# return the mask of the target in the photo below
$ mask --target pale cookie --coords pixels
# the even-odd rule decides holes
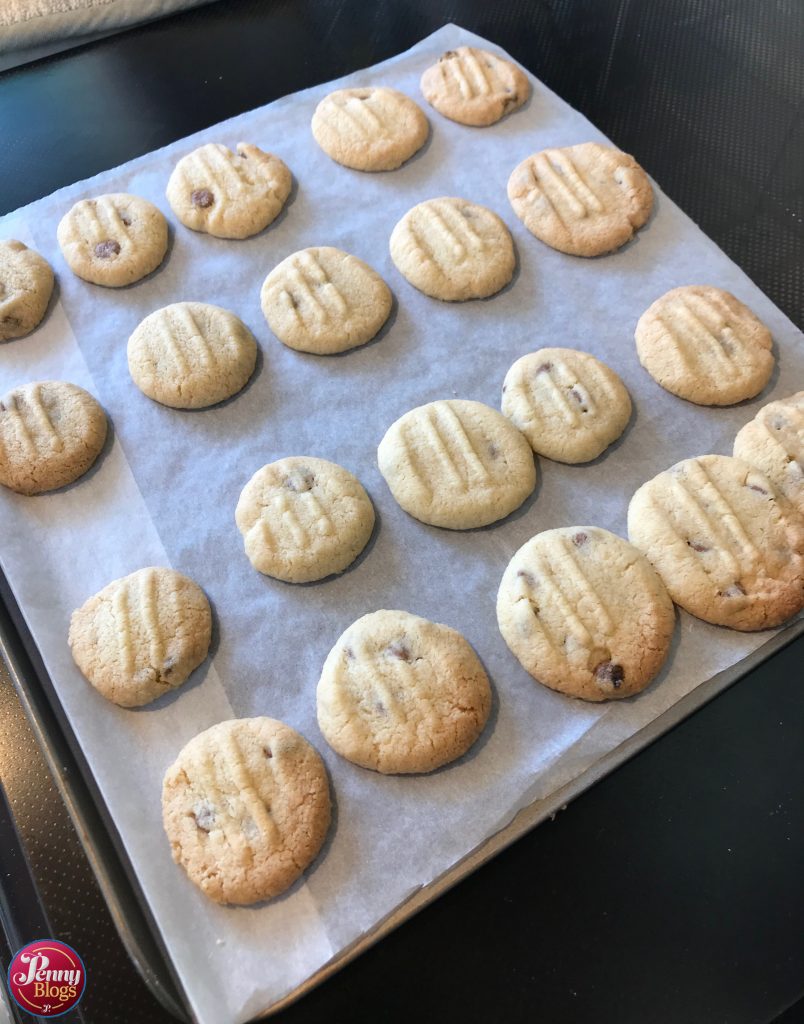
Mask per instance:
[[[187,743],[165,775],[162,793],[163,823],[175,860],[207,897],[220,904],[250,904],[275,897],[296,881],[319,854],[331,822],[331,806],[327,773],[318,752],[298,733],[278,720],[260,717],[225,721],[202,732]]]
[[[804,521],[786,501],[777,501],[768,478],[741,460],[721,455],[708,455],[680,462],[641,486],[631,500],[628,512],[628,529],[630,541],[643,551],[659,573],[675,603],[705,621],[742,630],[766,629],[779,625],[804,607]]]
[[[219,307],[199,302],[178,302],[151,313],[136,327],[128,342],[128,366],[133,381],[144,394],[163,405],[181,409],[198,409],[216,404],[239,392],[249,380],[255,368],[258,347],[249,329],[232,313]]]
[[[729,405],[757,395],[767,384],[774,367],[771,334],[761,321],[742,303],[728,292],[709,286],[686,286],[671,290],[653,303],[640,318],[635,333],[637,352],[642,365],[659,385],[676,396],[701,405]]]
[[[426,141],[429,131],[428,121],[419,106],[403,93],[384,87],[343,88],[330,94],[318,104],[312,119],[312,132],[318,144],[330,158],[347,167],[362,171],[386,171],[396,169],[416,153]]]
[[[156,269],[162,262],[167,251],[168,239],[167,220],[152,203],[140,197],[123,193],[115,193],[77,202],[64,216],[58,226],[58,241],[67,264],[77,276],[92,283],[109,287],[121,287],[138,281]]]
[[[515,168],[508,181],[508,197],[515,212],[532,234],[553,248],[572,255],[591,257],[608,253],[623,246],[648,219],[653,205],[652,187],[646,174],[631,156],[614,149],[592,142],[559,149],[548,149],[528,157]]]
[[[54,286],[54,274],[48,262],[36,252],[17,240],[0,240],[0,342],[27,335],[36,328],[44,317]]]
[[[478,739],[487,721],[491,705],[491,691],[486,673],[469,643],[454,629],[402,611],[380,610],[357,619],[340,637],[326,659],[317,690],[317,720],[325,739],[336,752],[357,765],[387,774],[431,772],[463,755]]]
[[[513,364],[506,375],[502,391],[502,412],[526,437],[536,452],[556,461],[575,464],[590,461],[599,455],[622,434],[630,418],[632,407],[628,392],[618,375],[606,365],[587,353],[566,348],[545,348],[522,357]]]
[[[406,512],[425,523],[451,529],[467,529],[487,525],[505,517],[520,506],[536,485],[536,470],[532,453],[526,438],[499,412],[479,402],[464,400],[442,400],[414,408],[391,425],[378,447],[378,465],[395,499]]]
[[[235,153],[222,144],[208,143],[181,158],[171,174],[165,193],[172,209],[182,224],[193,230],[228,239],[242,239],[258,233],[272,223],[281,211],[291,191],[292,177],[288,168],[281,159],[250,144],[238,142]]]
[[[785,399],[773,402],[761,409],[754,418],[740,430],[735,439],[733,454],[765,474],[778,492],[795,506],[800,513],[804,516],[804,390]]]
[[[84,676],[105,698],[123,707],[141,706],[180,686],[207,656],[211,638],[211,610],[203,590],[189,578],[171,569],[148,567],[111,582],[72,614],[68,640],[74,660]]]
[[[512,238],[504,222],[489,209],[459,198],[439,198],[425,201],[412,208],[394,227],[390,240],[390,253],[397,268],[412,285],[429,296],[446,301],[459,301],[488,297],[498,292],[511,281],[515,267],[515,256]]]
[[[254,568],[262,573],[287,582],[298,583],[315,581],[345,570],[362,551],[370,539],[375,519],[372,503],[358,480],[342,466],[320,459],[309,457],[288,457],[269,464],[257,471],[242,491],[235,512],[236,523],[244,539],[245,551]]]
[[[364,344],[376,335],[387,319],[392,307],[392,294],[382,278],[363,261],[334,247],[313,247],[294,253],[273,269],[264,282],[261,293],[262,310],[271,329],[281,342],[293,349],[321,355],[338,353]]]
[[[469,47],[462,47],[446,52],[423,73],[420,84],[423,95],[438,112],[452,120],[469,126],[487,126],[493,124],[525,102],[530,94],[530,86],[527,77],[516,65],[488,51]]]
[[[53,490],[74,482],[89,470],[102,450],[107,436],[107,421],[105,411],[88,392],[73,384],[59,381],[33,382],[14,389],[0,399],[0,483],[21,494],[32,495]]]
[[[497,620],[505,642],[527,672],[544,685],[574,697],[594,702],[631,696],[643,690],[656,675],[667,657],[675,623],[675,610],[667,590],[645,557],[625,540],[601,528],[584,526],[553,529],[536,535],[516,552],[503,575],[497,598]]]

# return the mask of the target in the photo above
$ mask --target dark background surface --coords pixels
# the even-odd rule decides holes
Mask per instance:
[[[558,1024],[746,1024],[804,1021],[798,1001],[804,993],[804,742],[804,642],[800,639],[707,706],[278,1018],[281,1022],[542,1021]],[[495,40],[626,149],[800,327],[804,318],[804,9],[799,0],[544,0],[538,3],[431,2],[362,4],[354,0],[260,3],[249,0],[223,1],[0,75],[0,212],[5,212],[224,118],[396,54],[449,20]],[[0,671],[0,778],[22,842],[18,850],[8,809],[0,801],[0,910],[10,947],[32,938],[40,927],[75,946],[87,962],[90,982],[79,1018],[94,1023],[158,1024],[168,1019],[139,980],[126,957],[7,677]]]

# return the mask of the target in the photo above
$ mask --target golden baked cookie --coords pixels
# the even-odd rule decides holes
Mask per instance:
[[[425,201],[412,208],[394,227],[390,240],[390,253],[396,267],[412,285],[429,296],[446,301],[458,301],[489,297],[504,288],[512,279],[515,267],[515,256],[512,238],[504,222],[491,210],[463,199],[446,197]]]
[[[137,387],[150,398],[166,406],[181,409],[198,409],[217,404],[239,392],[250,379],[256,365],[257,345],[252,334],[239,318],[229,311],[209,304],[196,302],[178,302],[151,313],[137,326],[129,339],[127,353],[130,374]]]
[[[88,681],[107,699],[124,707],[142,706],[182,684],[207,656],[211,638],[211,613],[209,603],[202,589],[186,576],[167,568],[149,567],[112,582],[88,600],[72,615],[68,640],[75,662]]]
[[[36,328],[44,317],[54,286],[54,274],[48,262],[38,253],[16,240],[0,240],[0,342],[27,335]]]
[[[778,501],[769,479],[743,461],[728,456],[708,455],[680,462],[641,486],[631,499],[628,511],[629,540],[645,554],[662,578],[673,600],[687,611],[709,622],[745,631],[776,627],[804,608],[804,521],[786,501]]]
[[[487,126],[495,123],[525,102],[530,94],[530,84],[525,74],[515,64],[488,51],[467,46],[443,53],[438,62],[423,72],[420,85],[423,94],[429,103],[442,115],[454,121],[471,126]]]
[[[335,90],[318,104],[312,119],[312,130],[315,140],[328,156],[340,164],[361,171],[386,171],[398,168],[421,148],[428,136],[429,126],[425,115],[415,102],[399,91],[384,87],[364,87]]]
[[[753,419],[739,431],[735,439],[733,451],[734,456],[753,466],[766,475],[778,493],[789,501],[804,515],[804,390],[790,397],[770,403],[762,408]]]
[[[553,248],[571,255],[590,257],[606,254],[623,246],[648,219],[653,205],[653,191],[647,175],[631,156],[595,142],[557,149],[548,149],[528,157],[513,170],[508,183],[508,197],[515,212],[532,234]]]
[[[64,216],[58,226],[58,241],[67,264],[77,276],[92,283],[108,287],[121,287],[138,281],[152,272],[161,264],[167,251],[168,231],[166,218],[154,205],[142,197],[123,193],[116,193],[79,201]]]
[[[292,254],[271,271],[264,282],[261,293],[262,309],[269,326],[278,339],[290,348],[319,355],[339,353],[364,344],[374,337],[388,318],[392,305],[392,294],[382,278],[363,261],[334,247],[311,247]]]
[[[266,465],[256,472],[243,489],[236,508],[236,523],[243,537],[246,554],[256,570],[272,577],[294,583],[310,582],[344,571],[366,546],[373,530],[375,518],[372,503],[359,481],[343,467],[325,460],[311,457],[288,457]]]
[[[252,236],[270,225],[280,213],[291,191],[292,179],[290,171],[281,159],[248,143],[238,143],[234,152],[222,144],[207,143],[181,158],[174,169],[167,185],[166,196],[176,216],[188,228],[222,238],[241,239]]]
[[[425,523],[451,529],[466,529],[487,525],[505,517],[521,505],[536,486],[536,470],[531,449],[524,435],[497,411],[479,402],[464,400],[442,400],[414,408],[390,426],[378,448],[378,465],[395,499],[406,512]]]
[[[728,292],[709,286],[685,286],[669,291],[654,302],[640,318],[635,333],[637,351],[641,364],[662,387],[673,394],[700,405],[729,405],[755,396],[766,386],[774,367],[771,334],[763,323],[741,302]]]
[[[319,754],[299,733],[276,719],[259,717],[226,721],[205,730],[187,743],[166,773],[162,793],[163,822],[174,860],[209,899],[222,904],[250,904],[277,896],[295,882],[318,855],[331,823],[331,804],[327,774]]]
[[[534,451],[556,461],[573,464],[586,462],[596,458],[622,434],[630,418],[632,406],[628,392],[618,375],[606,365],[588,353],[566,348],[545,348],[521,357],[509,369],[503,385],[502,412],[525,435]]]
[[[357,619],[340,637],[326,659],[317,690],[318,723],[326,740],[338,754],[363,767],[387,774],[430,772],[462,756],[476,741],[486,724],[491,706],[491,691],[486,673],[468,642],[455,630],[402,611],[380,610]]]
[[[591,702],[631,696],[643,690],[658,673],[668,654],[675,623],[675,609],[664,585],[645,557],[628,542],[599,527],[582,526],[548,530],[535,536],[516,552],[505,571],[497,596],[497,618],[501,633],[512,653],[536,680],[553,689]]]
[[[103,448],[107,434],[107,417],[101,405],[85,390],[71,383],[59,381],[42,381],[15,388],[0,399],[0,484],[22,494],[31,495],[53,490],[74,482],[90,469]]]

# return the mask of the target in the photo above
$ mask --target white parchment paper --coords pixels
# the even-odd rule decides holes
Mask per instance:
[[[753,284],[657,187],[654,216],[632,244],[607,258],[583,260],[556,253],[529,235],[506,202],[506,183],[513,166],[535,150],[605,137],[535,79],[530,103],[495,127],[474,130],[448,121],[428,108],[432,138],[400,171],[370,176],[331,163],[312,140],[309,117],[331,84],[290,96],[40,201],[0,221],[0,237],[19,237],[45,255],[59,275],[59,295],[44,325],[31,337],[0,346],[0,390],[42,378],[70,379],[98,395],[115,427],[107,453],[85,480],[56,494],[32,498],[0,493],[2,563],[146,894],[199,1022],[243,1022],[286,994],[406,899],[507,823],[516,810],[577,776],[703,681],[746,656],[771,634],[744,635],[704,624],[682,613],[668,665],[646,692],[630,700],[592,707],[535,685],[507,650],[497,630],[493,598],[511,554],[535,532],[562,525],[597,524],[624,535],[628,498],[643,481],[682,458],[712,451],[730,453],[735,432],[765,403],[802,387],[804,362],[800,333]],[[635,415],[622,440],[589,466],[564,466],[541,459],[538,491],[519,511],[495,527],[459,533],[426,527],[398,509],[376,468],[376,446],[391,422],[412,407],[444,396],[478,399],[498,408],[503,375],[516,357],[543,345],[578,346],[614,366],[634,397]],[[172,862],[160,819],[161,775],[187,739],[223,718],[263,714],[286,720],[312,741],[326,758],[337,804],[332,833],[313,869],[282,898],[254,908],[220,908],[207,901]],[[486,734],[461,762],[425,777],[387,778],[351,765],[331,753],[316,727],[314,693],[321,666],[336,637],[359,615],[381,607],[405,609],[458,628],[474,644],[493,680],[496,704]],[[56,223],[75,200],[104,192],[128,191],[148,197],[174,222],[163,192],[175,159],[204,140],[233,144],[248,140],[283,157],[294,174],[295,189],[285,214],[259,237],[240,242],[218,240],[174,225],[170,256],[151,278],[124,290],[107,290],[82,282],[67,269],[56,243]],[[69,614],[108,581],[148,564],[169,564],[200,582],[215,606],[218,629],[211,657],[183,689],[138,712],[119,709],[101,698],[74,668],[66,642]],[[244,483],[262,464],[289,454],[311,454],[341,463],[360,477],[376,504],[378,527],[366,554],[340,578],[305,586],[288,586],[252,571],[234,523],[234,507]],[[779,362],[769,387],[754,401],[730,409],[700,408],[664,393],[639,366],[632,335],[638,317],[663,291],[687,283],[712,283],[736,293],[769,325]],[[212,410],[185,413],[158,406],[139,393],[127,373],[126,341],[139,320],[161,305],[180,300],[205,300],[236,311],[255,333],[263,350],[256,376],[242,395]],[[374,343],[342,356],[320,358],[291,351],[274,339],[260,314],[259,293],[264,276],[289,253],[309,245],[336,245],[365,259],[387,279],[398,299],[389,324]],[[494,209],[512,229],[520,263],[513,285],[489,301],[441,304],[418,293],[394,270],[387,243],[395,222],[416,202],[441,195],[462,196]],[[450,25],[398,57],[337,84],[388,84],[424,103],[417,86],[421,73],[444,49],[486,42]]]

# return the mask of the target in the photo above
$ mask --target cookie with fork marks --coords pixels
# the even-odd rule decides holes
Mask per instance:
[[[395,499],[406,512],[425,523],[451,529],[468,529],[487,525],[505,517],[521,505],[536,486],[536,470],[531,449],[524,435],[497,411],[479,402],[464,400],[442,400],[418,407],[405,414],[388,429],[378,448],[378,465]]]
[[[628,511],[629,540],[645,554],[662,578],[673,600],[688,612],[708,622],[742,630],[758,630],[778,626],[804,607],[804,521],[786,501],[778,501],[771,483],[762,473],[739,459],[720,455],[707,455],[680,462],[641,486],[631,499]]]
[[[147,316],[136,328],[129,339],[127,353],[129,370],[136,386],[151,399],[169,407],[180,409],[200,409],[219,403],[239,392],[246,384],[254,371],[257,354],[257,344],[249,329],[232,313],[219,307],[199,302],[179,302],[155,311]]]
[[[246,905],[276,897],[297,880],[319,854],[331,822],[331,801],[326,770],[318,753],[298,732],[280,721],[265,717],[225,721],[205,730],[187,743],[165,775],[162,793],[163,826],[170,842],[173,858],[208,898],[220,904]]]
[[[635,333],[637,352],[642,365],[660,386],[675,395],[700,405],[729,405],[757,395],[767,384],[774,366],[771,334],[762,322],[741,302],[729,292],[710,286],[685,286],[669,291],[654,302],[640,318]]]
[[[618,375],[606,365],[587,353],[565,348],[545,348],[521,357],[509,369],[503,385],[502,412],[526,436],[534,451],[556,461],[573,464],[587,462],[597,457],[622,434],[630,418],[632,406],[628,392]]]
[[[137,282],[155,270],[163,261],[168,246],[168,231],[166,218],[152,203],[141,197],[123,193],[114,193],[79,201],[64,216],[58,226],[57,235],[60,248],[69,267],[77,276],[91,283],[108,287],[121,287]]]
[[[394,228],[390,240],[390,253],[396,267],[413,286],[429,296],[446,301],[460,301],[488,297],[497,293],[511,281],[515,267],[515,254],[511,235],[503,221],[489,209],[461,198],[445,197],[425,201],[410,209]]]
[[[503,575],[497,598],[497,622],[507,645],[526,670],[540,683],[568,695],[595,702],[631,696],[643,690],[659,671],[668,654],[675,623],[675,609],[664,585],[645,557],[629,543],[606,530],[590,526],[557,528],[537,534],[516,552]]]
[[[16,239],[0,240],[0,342],[27,335],[37,327],[44,317],[54,286],[54,275],[49,263],[40,255]]]
[[[419,85],[428,102],[442,115],[459,123],[472,126],[486,126],[494,124],[507,114],[524,104],[530,93],[530,84],[525,74],[515,64],[498,56],[492,52],[471,47],[461,47],[444,53],[435,64],[424,71]]]
[[[359,481],[343,467],[325,460],[311,457],[286,457],[259,469],[244,488],[236,508],[236,522],[244,540],[245,551],[255,569],[264,574],[291,583],[311,582],[344,571],[358,556],[370,539],[375,519],[372,503]]]
[[[208,143],[181,158],[174,169],[167,185],[166,196],[176,216],[187,228],[225,239],[243,239],[262,231],[276,219],[289,196],[292,184],[291,172],[281,159],[249,143],[238,143],[234,152],[222,144]]]
[[[804,390],[790,397],[772,402],[760,409],[756,416],[738,432],[734,442],[733,455],[758,469],[765,474],[780,494],[788,500],[804,515]]]
[[[209,603],[202,589],[188,577],[169,568],[148,567],[111,582],[72,614],[68,640],[75,662],[87,680],[107,699],[123,707],[141,706],[182,685],[207,656],[211,638],[211,613]]]
[[[594,142],[558,149],[547,149],[525,159],[513,170],[508,183],[508,197],[515,212],[531,233],[551,247],[567,254],[590,257],[606,254],[621,247],[647,222],[653,203],[653,191],[647,175],[631,156]]]
[[[326,740],[337,753],[354,763],[385,774],[430,772],[460,757],[474,744],[485,726],[491,707],[491,692],[487,675],[469,643],[454,629],[403,611],[380,610],[360,618],[341,635],[325,661],[317,691],[317,721]]]
[[[290,348],[319,355],[335,354],[365,344],[376,335],[388,318],[392,305],[392,294],[382,278],[361,259],[333,247],[312,247],[293,253],[272,270],[264,282],[261,293],[262,309],[269,326],[278,339]]]
[[[13,389],[0,399],[0,484],[21,494],[32,495],[54,490],[74,482],[91,468],[103,448],[107,434],[107,419],[104,410],[92,395],[76,385],[60,381],[38,381]]]
[[[312,119],[312,132],[317,143],[331,159],[349,168],[362,171],[387,171],[396,169],[413,156],[426,142],[430,126],[420,107],[404,93],[385,87],[363,87],[336,90],[328,95],[318,104]]]

